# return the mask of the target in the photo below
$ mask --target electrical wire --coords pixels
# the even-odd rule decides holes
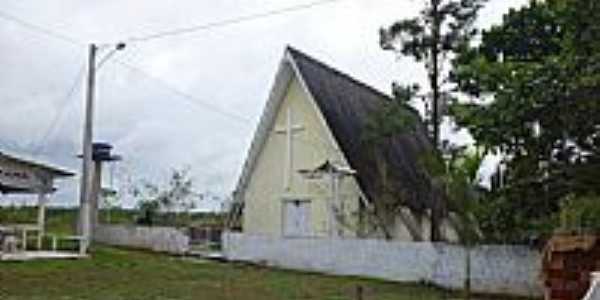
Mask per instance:
[[[185,34],[212,29],[217,27],[221,27],[233,25],[245,22],[268,17],[308,9],[327,4],[342,1],[340,0],[321,0],[274,10],[265,12],[252,14],[219,21],[211,22],[194,26],[165,31],[138,37],[131,37],[124,40],[127,42],[141,42]]]
[[[208,30],[213,28],[227,26],[271,16],[312,8],[318,6],[340,1],[342,0],[321,0],[303,4],[239,17],[190,27],[177,29],[139,37],[126,38],[126,42],[139,42],[153,40],[170,36],[190,33],[198,31]],[[166,89],[178,95],[189,104],[196,106],[201,106],[205,109],[211,110],[245,125],[253,123],[250,119],[231,113],[205,101],[200,100],[189,94],[181,91],[165,81],[135,66],[117,59],[114,59],[117,63],[146,77],[159,84]],[[30,29],[54,38],[79,46],[84,45],[84,43],[66,35],[45,28],[34,24],[0,11],[0,18],[14,22]],[[56,125],[60,120],[60,116],[56,117],[48,131],[42,139],[42,145],[48,138]],[[314,147],[321,147],[324,145],[318,145],[311,141],[298,139],[306,144],[310,144]],[[75,90],[73,87],[68,93],[67,100],[71,97]],[[40,149],[35,150],[39,153]]]
[[[70,101],[73,97],[79,85],[78,85],[83,77],[86,66],[83,64],[77,74],[72,84],[64,98],[64,99],[61,103],[59,112],[55,116],[50,125],[32,152],[34,156],[40,154],[44,151],[45,145],[48,140],[55,130],[57,130],[58,126],[68,107],[69,107]]]
[[[200,106],[205,109],[215,112],[219,114],[227,117],[237,122],[245,124],[252,123],[250,119],[227,111],[217,106],[197,98],[194,96],[180,90],[176,88],[171,84],[166,81],[151,74],[138,67],[123,61],[119,59],[112,60],[120,65],[137,73],[149,79],[158,84],[164,88],[179,96],[189,104],[195,106]]]
[[[79,46],[83,45],[83,43],[74,38],[58,32],[44,28],[44,27],[26,21],[14,16],[0,10],[0,18],[9,21],[13,22],[22,26],[43,34],[49,37],[66,42],[70,44]]]

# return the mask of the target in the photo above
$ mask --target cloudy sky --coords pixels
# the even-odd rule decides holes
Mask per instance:
[[[198,190],[224,195],[233,189],[285,46],[292,45],[383,91],[388,91],[392,80],[403,82],[424,81],[424,69],[408,60],[401,60],[378,48],[378,28],[395,20],[416,15],[422,0],[340,0],[318,6],[227,26],[129,44],[125,50],[117,53],[100,68],[97,80],[95,140],[112,142],[125,160],[116,167],[117,177],[161,181],[172,168],[189,166]],[[111,43],[136,37],[310,3],[302,0],[233,0],[211,1],[106,0],[102,1],[70,0],[8,0],[0,4],[0,105],[0,149],[51,162],[78,171],[80,167],[75,155],[80,150],[83,107],[83,82],[81,74],[87,58],[86,43]],[[490,4],[482,11],[479,24],[484,27],[497,23],[509,8],[524,5],[528,0],[490,0]],[[61,184],[62,192],[56,195],[55,205],[76,205],[76,179]],[[70,42],[43,33],[44,30],[58,33],[76,41]],[[10,20],[13,16],[41,28]],[[207,208],[216,207],[215,202],[202,204]],[[68,98],[71,87],[75,88]]]

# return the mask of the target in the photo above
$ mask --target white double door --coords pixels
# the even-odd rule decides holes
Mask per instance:
[[[283,203],[283,233],[284,237],[308,237],[312,235],[311,224],[311,208],[310,201],[304,200],[285,200]]]

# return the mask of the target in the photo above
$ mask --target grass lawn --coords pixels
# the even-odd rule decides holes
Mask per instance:
[[[419,299],[448,299],[448,293],[429,287],[391,283],[365,279],[328,276],[262,268],[251,266],[210,262],[111,248],[97,248],[92,259],[76,261],[40,261],[21,263],[0,263],[0,300],[49,300],[88,299],[101,300],[168,299],[172,300],[187,299],[265,300],[286,299],[309,299],[352,300],[357,299],[356,294],[357,285],[364,288],[364,300]]]

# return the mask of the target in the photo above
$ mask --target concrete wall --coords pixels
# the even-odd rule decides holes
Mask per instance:
[[[130,226],[106,225],[101,225],[96,228],[94,237],[94,241],[109,245],[130,247],[174,254],[185,254],[189,249],[189,237],[182,232],[175,228],[167,227],[152,227]]]
[[[262,236],[226,233],[223,238],[225,257],[231,260],[257,262],[279,267],[319,272],[338,275],[355,275],[401,282],[429,282],[443,287],[455,289],[462,288],[465,277],[465,249],[459,246],[445,244],[419,243],[377,240],[337,239],[284,239]],[[528,248],[519,246],[480,246],[471,250],[472,264],[472,288],[475,292],[539,297],[543,294],[539,277],[541,266],[541,257],[539,253]]]

